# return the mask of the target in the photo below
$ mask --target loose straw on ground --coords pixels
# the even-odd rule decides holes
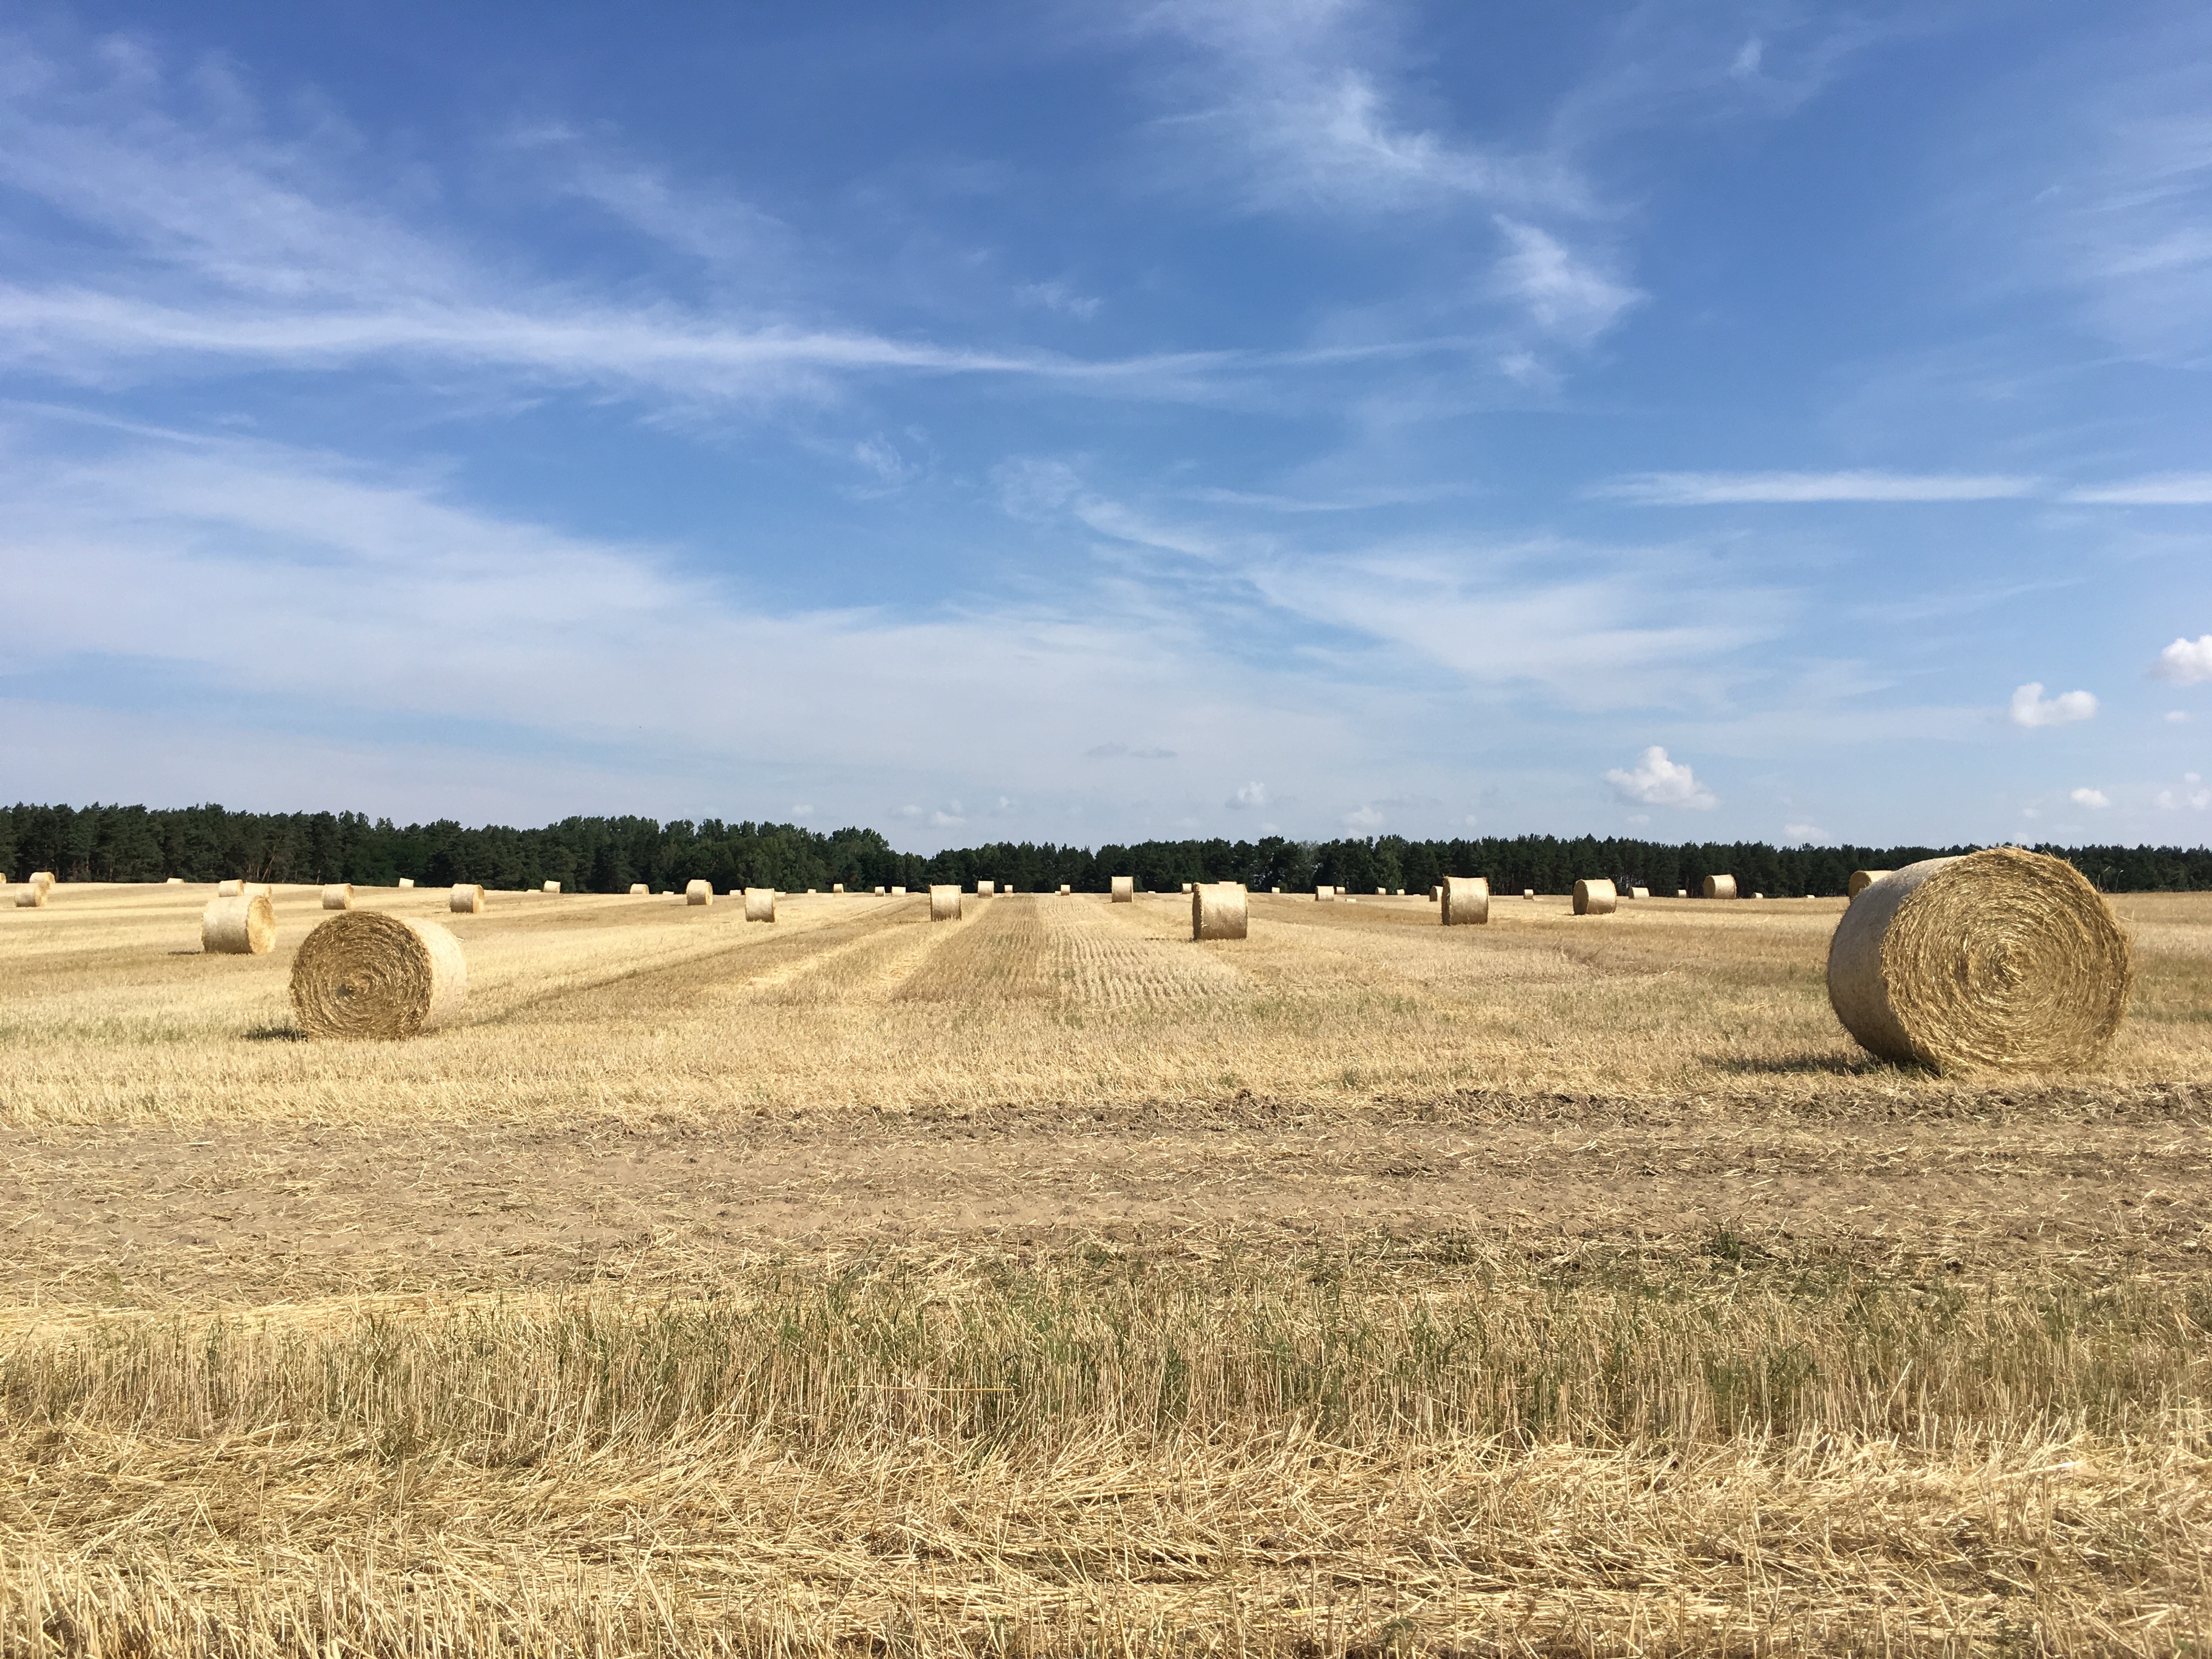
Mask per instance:
[[[1582,879],[1576,883],[1573,893],[1573,914],[1579,915],[1603,915],[1615,914],[1618,902],[1618,891],[1614,883],[1608,879]]]
[[[1249,931],[1249,895],[1243,884],[1235,883],[1194,884],[1191,888],[1193,940],[1246,939]]]
[[[962,890],[957,884],[933,884],[929,889],[931,921],[961,920],[962,915]]]
[[[321,908],[326,910],[351,910],[354,907],[354,889],[350,884],[328,884],[323,887],[321,896]]]
[[[1855,899],[1868,887],[1875,882],[1893,873],[1891,870],[1873,870],[1861,869],[1852,872],[1847,884],[1847,897]]]
[[[484,889],[479,884],[456,884],[449,892],[449,910],[453,913],[466,914],[482,913],[485,904]]]
[[[686,906],[711,906],[714,898],[714,890],[709,883],[703,879],[693,879],[687,882],[685,891]]]
[[[1489,919],[1490,891],[1486,878],[1447,877],[1437,889],[1441,925],[1445,927],[1486,924]]]
[[[1707,899],[1735,900],[1738,896],[1736,878],[1732,875],[1709,875],[1704,878],[1702,886],[1703,896]]]
[[[1923,1063],[1942,1071],[2075,1069],[2094,1064],[2108,1048],[2124,1017],[2133,979],[2130,945],[2101,895],[2065,860],[2016,848],[2001,848],[1910,865],[1866,887],[1845,911],[1832,940],[1826,975],[1832,1006],[1863,1047],[1883,1059]]]
[[[460,944],[447,928],[434,922],[413,921],[377,911],[356,911],[333,916],[317,927],[302,944],[294,963],[289,990],[296,1020],[304,1034],[315,1038],[395,1039],[414,1036],[453,1021],[466,1000],[466,966]]]
[[[772,888],[745,887],[743,890],[745,921],[773,923],[776,919],[776,890]]]
[[[266,954],[274,947],[275,925],[272,902],[264,892],[217,897],[209,902],[203,912],[202,950],[208,954]]]
[[[1114,876],[1110,882],[1110,902],[1117,903],[1133,902],[1133,878],[1130,876]]]

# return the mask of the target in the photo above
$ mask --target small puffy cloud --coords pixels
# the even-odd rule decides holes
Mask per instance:
[[[1802,823],[1794,823],[1784,825],[1785,836],[1793,841],[1813,842],[1826,842],[1834,839],[1827,830],[1816,825]]]
[[[1094,759],[1124,758],[1151,760],[1175,759],[1176,751],[1160,748],[1134,748],[1120,742],[1108,742],[1085,750],[1086,757]]]
[[[1265,807],[1271,801],[1264,783],[1255,781],[1237,788],[1224,804],[1231,810]]]
[[[1380,826],[1384,821],[1383,815],[1370,805],[1365,805],[1345,815],[1342,821],[1346,826],[1358,830],[1371,830]]]
[[[814,810],[811,803],[794,803],[788,808],[791,817],[795,820],[811,815]]]
[[[1718,805],[1718,798],[1695,781],[1691,766],[1670,761],[1664,747],[1654,745],[1643,751],[1633,769],[1608,770],[1604,777],[1622,799],[1644,805],[1706,810]]]
[[[2179,724],[2187,723],[2191,718],[2187,711],[2177,709],[2168,711],[2164,717],[2166,722],[2172,724]]]
[[[2100,790],[2087,787],[2077,787],[2070,792],[2069,798],[2076,805],[2094,810],[2102,810],[2111,805],[2108,799]]]
[[[2078,690],[2045,699],[2043,684],[2033,682],[2017,687],[2009,702],[2009,717],[2015,725],[2027,728],[2060,725],[2088,720],[2097,713],[2098,700],[2089,692]]]
[[[2212,634],[2207,634],[2194,641],[2179,637],[2162,651],[2150,671],[2152,678],[2183,685],[2193,684],[2212,680]]]

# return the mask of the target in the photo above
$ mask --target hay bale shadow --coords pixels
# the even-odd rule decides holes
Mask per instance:
[[[294,1024],[265,1024],[250,1029],[244,1034],[246,1040],[258,1042],[305,1042],[308,1040],[307,1034]]]

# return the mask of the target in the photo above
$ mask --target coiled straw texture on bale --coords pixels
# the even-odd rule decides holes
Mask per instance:
[[[744,890],[744,920],[749,922],[760,921],[773,923],[776,918],[776,891],[772,888],[747,887]]]
[[[960,920],[962,915],[962,894],[958,885],[933,884],[929,890],[931,921]]]
[[[321,906],[325,910],[350,910],[354,906],[354,889],[350,884],[328,884],[322,888]]]
[[[295,957],[289,991],[301,1030],[311,1037],[399,1040],[434,1030],[457,1018],[466,998],[466,964],[459,943],[446,927],[433,922],[416,922],[375,911],[356,911],[331,917],[308,935]]]
[[[1868,887],[1877,881],[1895,872],[1888,870],[1862,870],[1852,872],[1847,884],[1847,896],[1854,900]]]
[[[267,954],[273,947],[276,933],[272,903],[265,893],[255,893],[212,899],[203,911],[202,949],[209,954]]]
[[[1490,890],[1486,878],[1448,877],[1439,886],[1440,924],[1446,927],[1486,924],[1489,919]]]
[[[1576,882],[1573,895],[1573,913],[1578,915],[1602,915],[1614,914],[1618,905],[1618,891],[1614,883],[1608,879],[1585,879]]]
[[[1249,900],[1246,887],[1236,883],[1193,884],[1191,894],[1193,936],[1194,941],[1247,939],[1249,933]]]
[[[2104,900],[2076,870],[2062,860],[2014,848],[2002,848],[1911,865],[1865,889],[1847,909],[1832,940],[1826,979],[1832,1007],[1853,1037],[1876,1056],[1952,1071],[1982,1069],[2058,1070],[2088,1066],[2106,1050],[2124,1015],[2133,974],[2130,944]]]
[[[714,902],[714,895],[711,884],[702,879],[693,879],[687,883],[685,890],[685,902],[688,906],[709,906]]]
[[[1133,902],[1133,878],[1130,876],[1114,876],[1110,881],[1110,902]]]
[[[460,914],[477,914],[483,911],[485,902],[484,890],[480,884],[458,884],[452,888],[449,896],[449,911]]]
[[[1702,886],[1703,896],[1708,899],[1735,900],[1738,896],[1735,878],[1732,875],[1709,875],[1704,878]]]

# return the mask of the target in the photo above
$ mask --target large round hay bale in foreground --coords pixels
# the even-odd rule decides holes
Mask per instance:
[[[310,933],[295,957],[289,990],[301,1030],[310,1037],[397,1040],[431,1030],[456,1018],[466,998],[466,969],[461,945],[447,928],[431,921],[416,922],[375,911],[354,911],[333,916]]]
[[[1114,876],[1110,881],[1110,902],[1133,902],[1133,878],[1130,876]]]
[[[1610,879],[1585,879],[1576,882],[1573,895],[1573,914],[1579,915],[1602,915],[1614,914],[1618,904],[1618,890],[1615,884]]]
[[[693,879],[687,882],[685,891],[686,906],[711,906],[714,898],[714,890],[709,883],[703,879]]]
[[[213,898],[203,911],[203,951],[210,954],[266,954],[273,948],[275,932],[273,905],[265,892]]]
[[[449,911],[461,914],[477,914],[483,911],[485,902],[484,890],[481,884],[456,884],[451,890],[449,896]]]
[[[1486,878],[1447,878],[1439,886],[1440,921],[1442,926],[1481,925],[1488,922],[1490,894]]]
[[[1874,883],[1895,872],[1889,870],[1862,870],[1852,872],[1847,884],[1847,898],[1854,899]]]
[[[933,884],[929,888],[930,915],[933,921],[962,919],[962,891],[957,884]]]
[[[1702,890],[1704,898],[1733,900],[1738,896],[1735,877],[1729,875],[1708,875],[1703,878]]]
[[[322,888],[321,906],[325,910],[350,910],[354,906],[354,890],[351,884],[328,884]]]
[[[743,890],[744,921],[774,923],[776,918],[776,890],[771,887],[747,887]]]
[[[1246,888],[1239,883],[1194,883],[1191,890],[1193,940],[1243,939],[1249,936],[1249,896]]]
[[[2057,858],[2007,847],[1907,866],[1868,887],[1849,907],[1832,937],[1826,975],[1832,1006],[1853,1037],[1875,1055],[1899,1061],[1916,1060],[1940,1070],[2079,1068],[2103,1054],[2124,1017],[2133,977],[2130,945],[2105,901],[2074,866]]]

